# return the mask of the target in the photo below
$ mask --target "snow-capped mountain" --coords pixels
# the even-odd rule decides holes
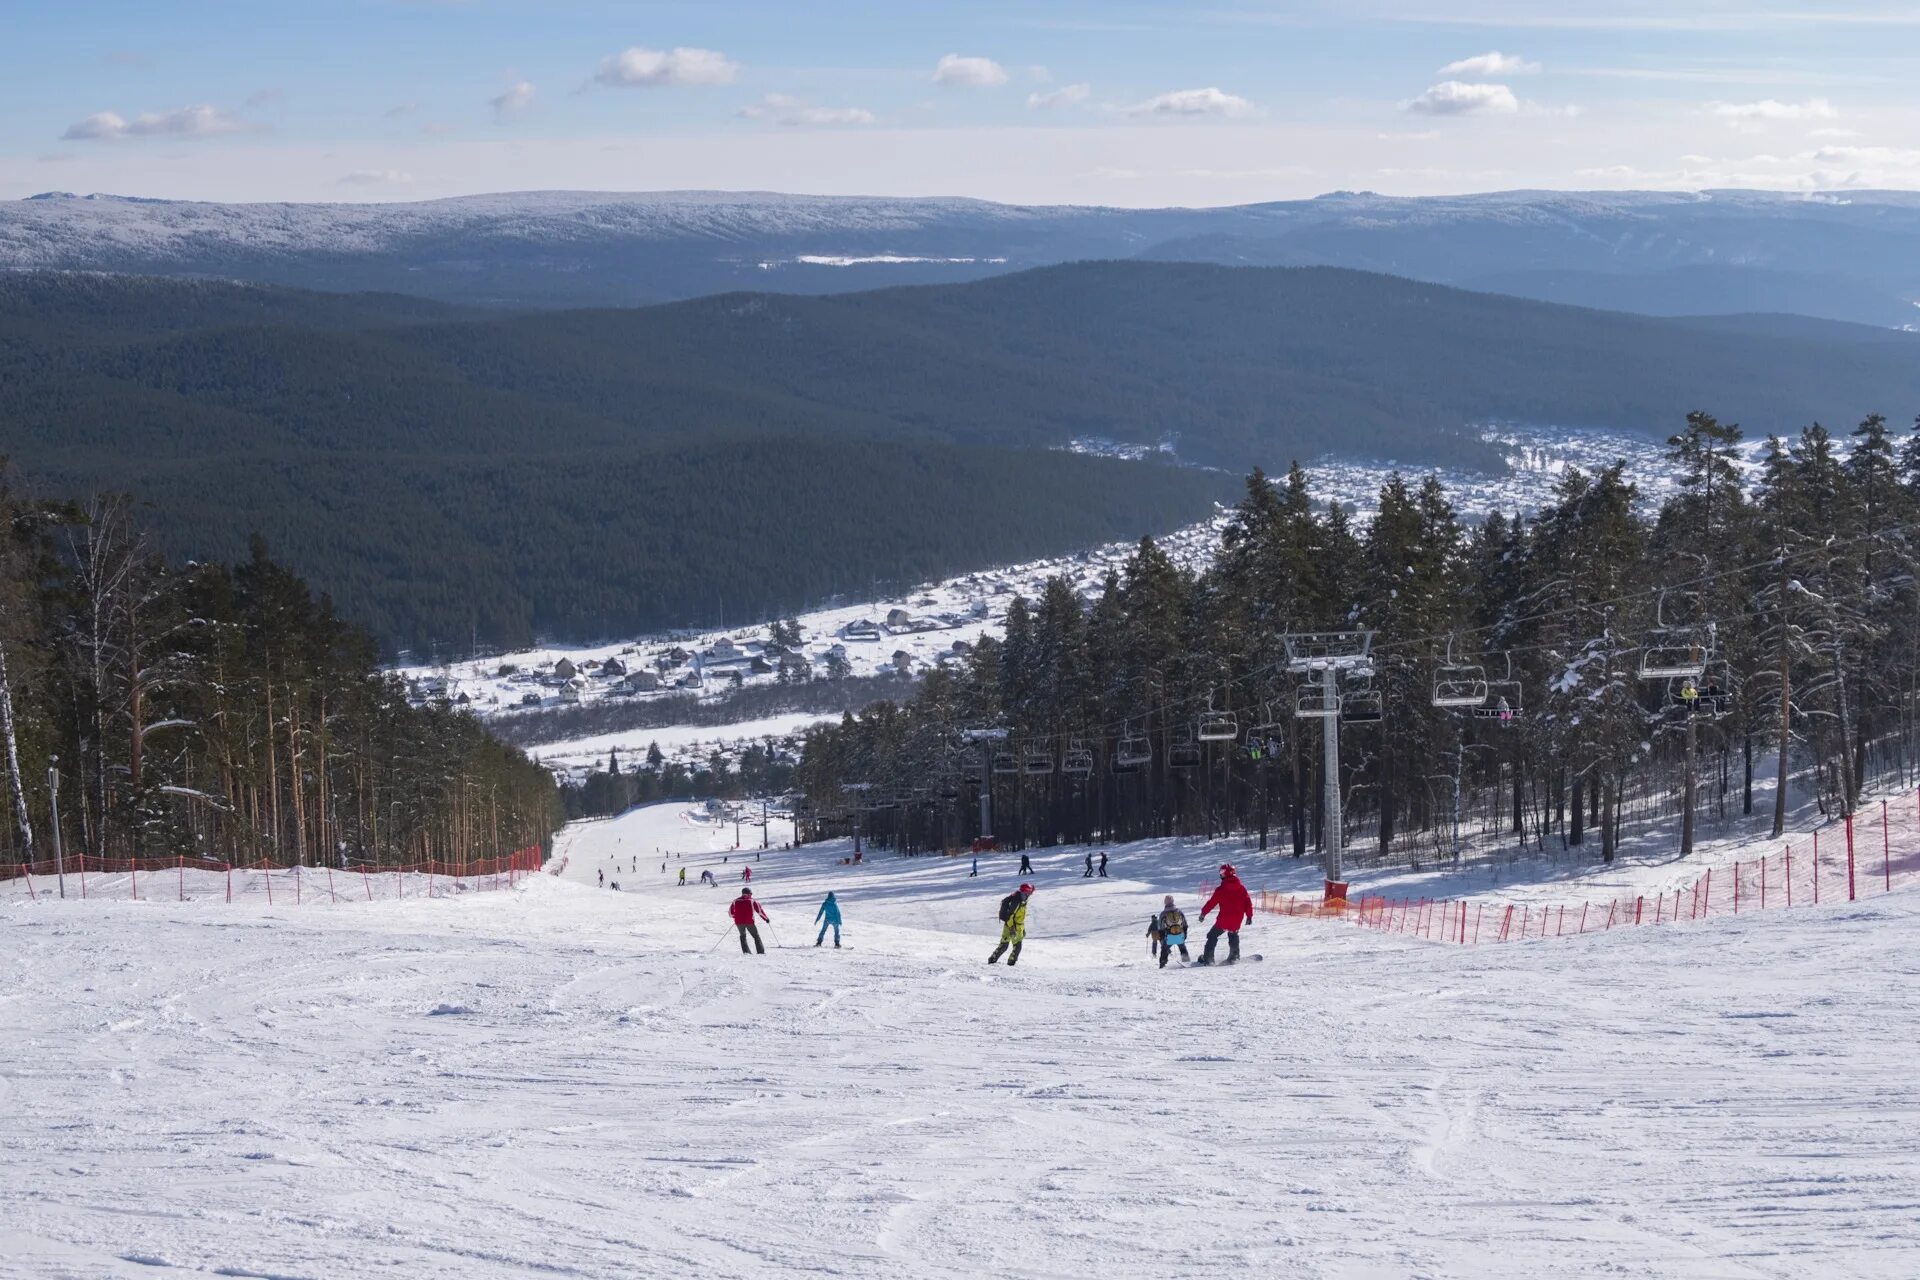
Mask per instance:
[[[74,269],[220,276],[333,289],[380,289],[460,301],[533,306],[636,304],[744,288],[817,292],[966,279],[1070,260],[1137,256],[1230,263],[1349,266],[1554,300],[1664,313],[1777,309],[1892,326],[1913,318],[1920,291],[1920,193],[1858,192],[1805,195],[1747,191],[1598,193],[1521,191],[1467,196],[1406,198],[1342,192],[1310,200],[1207,209],[1016,206],[962,198],[833,197],[747,192],[525,192],[406,203],[233,205],[54,193],[0,205],[0,269]]]

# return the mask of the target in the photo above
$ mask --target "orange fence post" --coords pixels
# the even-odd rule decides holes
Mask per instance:
[[[1792,891],[1791,846],[1789,842],[1785,849],[1784,856],[1785,868],[1784,872],[1786,885],[1786,906],[1791,909],[1792,903]]]
[[[1850,813],[1845,819],[1845,827],[1847,850],[1848,901],[1856,901],[1854,837],[1853,817]]]
[[[1634,924],[1637,926],[1641,924],[1644,904],[1644,895],[1640,895],[1636,897],[1636,902],[1634,918]]]
[[[226,865],[226,901],[231,904],[232,898],[232,866],[230,863]]]
[[[270,865],[264,859],[261,866],[265,879],[268,904],[271,906],[273,901],[271,887],[271,870]]]
[[[37,894],[34,889],[31,877],[31,872],[27,864],[21,863],[20,869],[29,889],[30,901],[37,901]]]
[[[301,865],[296,862],[293,867],[293,876],[296,892],[296,905],[300,904],[302,900],[301,879],[300,875]]]
[[[178,901],[184,901],[184,858],[180,855],[176,855],[177,860],[178,880]]]
[[[1704,890],[1697,898],[1698,910],[1696,915],[1704,917],[1710,912],[1711,884],[1712,868],[1709,867],[1704,878]]]
[[[1812,872],[1813,900],[1814,905],[1818,905],[1820,900],[1819,871],[1819,833],[1817,829],[1813,835]]]
[[[1733,910],[1736,915],[1739,911],[1741,874],[1741,863],[1737,860],[1734,866],[1733,893]]]
[[[1767,877],[1767,859],[1764,855],[1760,860],[1760,889],[1761,897],[1760,906],[1763,911],[1766,907]]]
[[[129,867],[131,875],[131,887],[133,900],[138,900],[137,881],[137,859],[129,860]]]
[[[1484,908],[1484,904],[1477,904],[1475,914],[1473,941],[1476,946],[1477,944],[1482,912]]]
[[[1503,942],[1507,940],[1511,922],[1513,908],[1510,903],[1506,908],[1498,940]]]
[[[366,866],[363,864],[361,868],[366,895],[366,900],[370,902],[372,901],[370,878]]]
[[[326,869],[330,901],[337,905],[337,894],[335,891],[330,863]]]
[[[1888,816],[1887,803],[1883,798],[1881,802],[1883,833],[1883,891],[1890,892],[1890,837],[1888,829]]]

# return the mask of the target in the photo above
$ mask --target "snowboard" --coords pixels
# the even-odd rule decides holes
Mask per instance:
[[[1213,968],[1230,967],[1239,964],[1262,961],[1264,956],[1258,953],[1248,953],[1242,955],[1236,961],[1217,960],[1211,964],[1205,964],[1199,961],[1195,961],[1185,967],[1192,968]]]

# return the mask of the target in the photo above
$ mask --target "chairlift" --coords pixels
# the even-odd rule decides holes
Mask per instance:
[[[1233,712],[1214,709],[1212,692],[1210,690],[1207,710],[1199,719],[1197,726],[1197,737],[1200,742],[1233,741],[1239,737],[1239,726]]]
[[[1506,670],[1504,679],[1489,681],[1487,697],[1473,709],[1474,718],[1509,725],[1520,719],[1524,712],[1524,692],[1522,683],[1513,677],[1511,654],[1505,655]]]
[[[1182,725],[1176,728],[1168,751],[1168,766],[1177,769],[1187,769],[1197,767],[1201,762],[1201,750],[1190,727]]]
[[[1021,767],[1014,753],[1010,750],[996,750],[991,756],[991,772],[995,774],[1014,775],[1021,773]]]
[[[1128,727],[1118,740],[1112,760],[1112,767],[1115,773],[1131,772],[1151,762],[1153,756],[1151,742],[1147,735]]]
[[[1347,723],[1373,723],[1381,721],[1384,716],[1384,704],[1381,691],[1370,686],[1346,690],[1340,697],[1340,719]]]
[[[1449,636],[1445,661],[1436,667],[1430,705],[1441,708],[1473,707],[1485,702],[1488,694],[1488,683],[1484,667],[1477,664],[1455,663],[1453,655],[1453,641]]]
[[[1710,661],[1704,673],[1698,677],[1675,677],[1668,680],[1668,702],[1683,708],[1686,715],[1707,719],[1721,719],[1731,711],[1732,698],[1731,671],[1725,660]]]
[[[1321,683],[1301,685],[1296,696],[1295,718],[1310,719],[1335,719],[1340,715],[1341,697],[1337,692],[1330,691]]]
[[[1642,647],[1639,674],[1642,679],[1698,679],[1704,675],[1711,653],[1710,628],[1668,626],[1664,620],[1664,590],[1656,604],[1656,626],[1648,634]]]
[[[1069,740],[1067,748],[1062,757],[1062,771],[1068,774],[1082,776],[1089,775],[1094,767],[1094,755],[1082,739],[1074,738]]]
[[[1051,774],[1054,769],[1054,759],[1050,750],[1043,747],[1029,747],[1023,757],[1023,772],[1029,776],[1038,776]]]
[[[1284,743],[1282,726],[1276,722],[1271,703],[1262,703],[1261,720],[1246,731],[1245,748],[1250,759],[1258,761],[1277,755]]]

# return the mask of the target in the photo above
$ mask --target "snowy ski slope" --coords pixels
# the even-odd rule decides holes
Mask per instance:
[[[846,867],[844,847],[773,848],[752,865],[780,947],[743,959],[722,916],[735,888],[676,887],[678,861],[735,875],[732,827],[658,805],[562,833],[566,873],[511,892],[309,908],[88,901],[0,904],[10,979],[0,991],[0,1275],[140,1278],[180,1271],[286,1276],[1321,1276],[1909,1277],[1920,1272],[1912,1048],[1920,1039],[1920,900],[1906,895],[1526,946],[1445,948],[1315,922],[1261,919],[1247,937],[1269,964],[1210,972],[1152,969],[1141,931],[1164,891],[1194,914],[1222,845],[1122,846],[1105,881],[1081,878],[1079,850],[1037,853],[1030,939],[1020,969],[986,968],[997,897],[1015,883],[1013,859],[886,858]],[[825,888],[842,894],[848,950],[814,949],[807,922]],[[1233,852],[1254,887],[1283,887],[1312,869]],[[598,872],[617,864],[621,893],[595,888]]]

